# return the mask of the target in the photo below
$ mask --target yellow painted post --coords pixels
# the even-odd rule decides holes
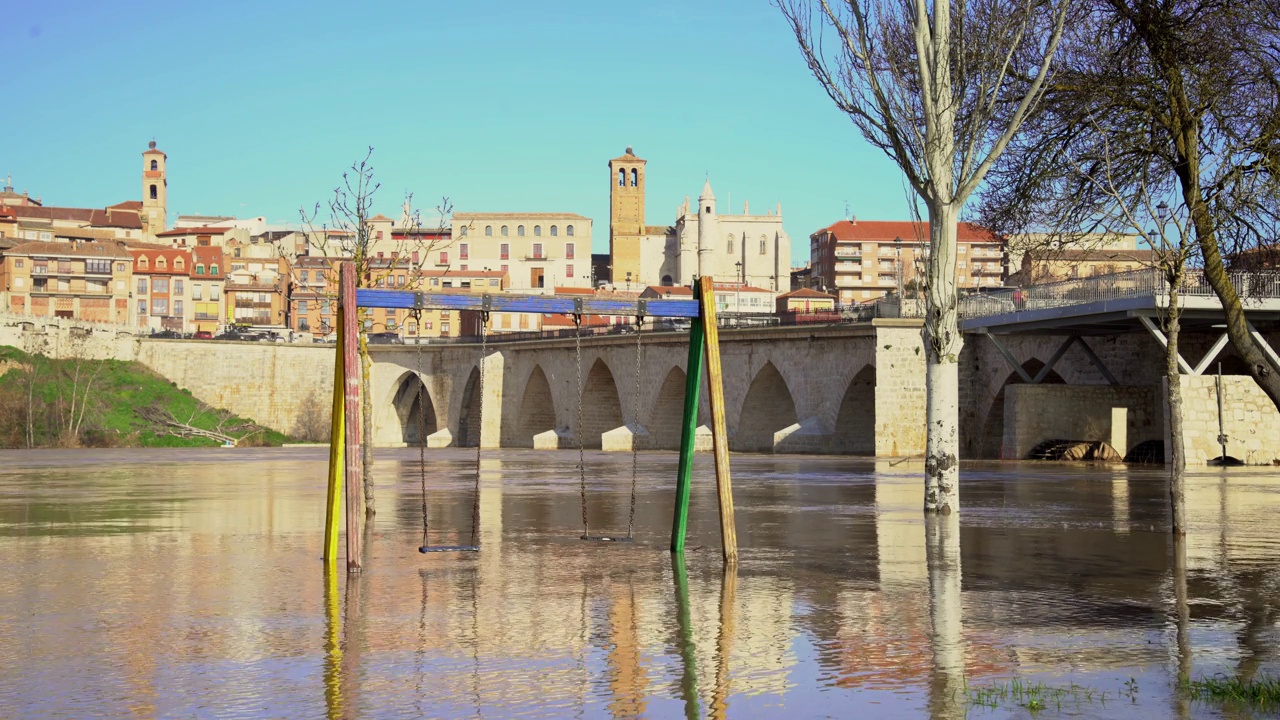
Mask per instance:
[[[344,465],[345,405],[344,399],[345,377],[343,357],[343,310],[339,306],[337,324],[337,342],[335,348],[335,365],[333,385],[333,400],[331,414],[331,430],[324,554],[324,561],[331,566],[336,566],[339,534],[338,523],[341,501]]]
[[[704,276],[699,279],[699,291],[700,315],[704,324],[713,445],[720,515],[720,521],[724,562],[733,564],[737,562],[737,545],[730,469],[722,369],[718,340],[718,329],[715,307],[714,285],[712,277]]]

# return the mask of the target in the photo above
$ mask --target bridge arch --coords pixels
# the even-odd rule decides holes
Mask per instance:
[[[843,454],[875,454],[876,416],[875,412],[876,370],[874,364],[867,364],[849,380],[838,411],[832,452]]]
[[[474,447],[479,445],[481,433],[480,423],[482,418],[481,405],[482,399],[479,391],[480,379],[480,371],[478,367],[473,367],[464,387],[456,437],[455,446],[460,447]]]
[[[574,427],[575,433],[581,433],[581,440],[584,446],[590,448],[600,448],[602,444],[602,433],[619,427],[624,424],[620,398],[614,376],[608,365],[603,358],[599,358],[592,365],[586,377],[586,384],[581,390],[582,428]],[[578,420],[575,412],[574,423]]]
[[[678,366],[674,366],[668,372],[655,397],[654,404],[649,415],[649,421],[644,425],[649,433],[649,446],[653,449],[675,450],[679,448],[681,439],[686,378],[686,372]]]
[[[1001,458],[1004,435],[1004,413],[1006,389],[1009,385],[1024,383],[1018,372],[1014,371],[1009,373],[994,394],[982,431],[980,458]],[[1034,378],[1044,367],[1046,363],[1034,357],[1022,363],[1021,367],[1030,376]],[[1040,384],[1065,384],[1065,380],[1055,370],[1050,370],[1042,380]]]
[[[402,442],[413,445],[424,442],[426,437],[438,430],[438,420],[437,411],[429,390],[421,378],[414,372],[405,372],[396,382],[392,404],[399,427],[399,435]]]
[[[736,433],[731,433],[730,446],[732,450],[742,452],[772,452],[774,447],[774,433],[798,422],[795,403],[784,377],[770,360],[757,372],[748,390],[739,414]]]
[[[554,400],[546,374],[540,365],[535,365],[531,371],[524,388],[517,415],[517,422],[512,445],[516,447],[533,447],[533,439],[535,435],[557,428]]]

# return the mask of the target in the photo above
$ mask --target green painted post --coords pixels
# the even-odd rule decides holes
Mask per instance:
[[[705,329],[701,318],[693,318],[691,322],[688,356],[681,444],[671,544],[671,553],[682,553],[685,546],[688,514],[701,382],[704,361]]]

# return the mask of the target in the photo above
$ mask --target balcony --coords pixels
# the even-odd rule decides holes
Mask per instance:
[[[237,297],[234,302],[234,306],[238,308],[270,308],[273,303],[269,300],[261,300]]]
[[[834,252],[835,258],[846,259],[859,259],[863,256],[860,248],[841,247],[837,246]]]
[[[221,315],[219,314],[201,313],[197,312],[193,316],[195,320],[221,320]]]
[[[235,292],[264,292],[279,293],[280,289],[279,285],[274,283],[254,282],[242,283],[226,282],[224,289],[226,293]]]
[[[547,261],[551,260],[550,256],[544,253],[540,254],[528,253],[523,256],[523,260],[528,261]]]

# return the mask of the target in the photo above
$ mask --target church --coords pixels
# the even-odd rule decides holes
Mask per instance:
[[[778,292],[789,288],[791,242],[782,225],[781,204],[762,215],[752,215],[746,202],[741,215],[719,214],[709,178],[705,183],[696,205],[691,205],[688,196],[678,208],[674,224],[667,226],[647,226],[645,215],[645,182],[646,160],[638,158],[629,146],[624,155],[609,161],[611,194],[610,215],[610,251],[613,285],[630,289],[652,285],[690,285],[697,276],[710,275],[719,283],[738,283]]]

